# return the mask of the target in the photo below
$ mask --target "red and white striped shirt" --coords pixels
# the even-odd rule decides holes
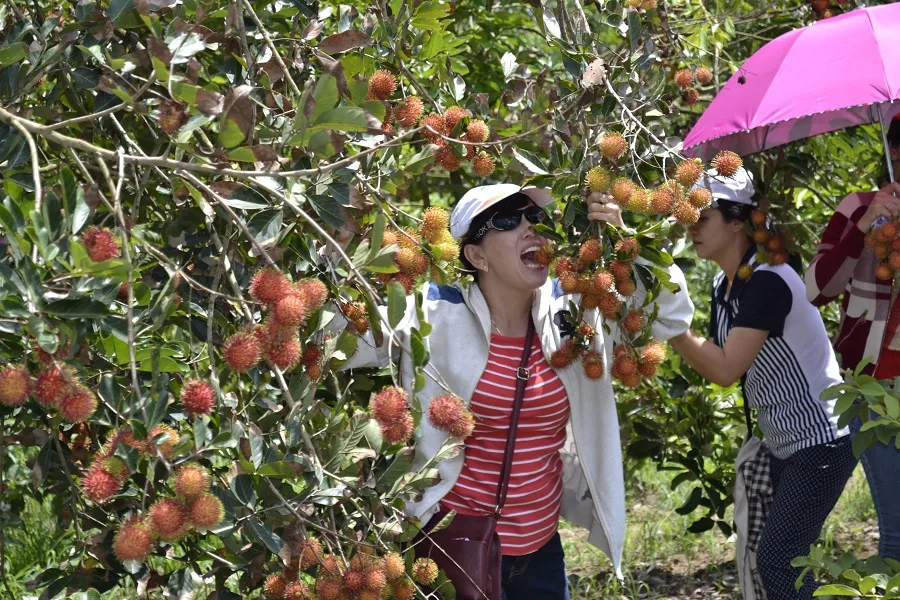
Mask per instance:
[[[560,451],[565,441],[569,410],[568,398],[561,382],[542,354],[539,337],[535,336],[529,361],[530,377],[527,382],[520,414],[507,499],[498,523],[498,531],[504,555],[525,555],[538,550],[556,533],[559,518],[562,492],[562,463]],[[472,397],[470,408],[476,423],[473,433],[466,441],[465,461],[458,481],[441,503],[444,509],[470,515],[493,513],[513,406],[517,371],[521,360],[525,339],[494,335],[491,339],[488,363]]]

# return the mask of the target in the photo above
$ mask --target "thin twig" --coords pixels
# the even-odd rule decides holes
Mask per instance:
[[[126,103],[122,103],[94,113],[76,117],[46,126],[48,130],[54,130],[82,123],[101,119],[101,118],[119,111],[130,106]],[[135,100],[141,96],[152,86],[155,81],[155,76],[151,76],[135,93],[132,98]]]
[[[300,90],[290,74],[287,67],[270,37],[267,30],[253,8],[252,4],[247,0],[243,0],[243,4],[260,31],[266,44],[272,53],[274,59],[283,72],[286,79],[295,95],[299,98],[302,94]]]

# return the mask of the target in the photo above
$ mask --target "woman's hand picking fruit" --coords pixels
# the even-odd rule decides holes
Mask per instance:
[[[613,202],[613,198],[606,194],[595,192],[589,194],[586,200],[588,207],[588,219],[592,221],[604,221],[619,227],[624,227],[624,223],[620,207]]]

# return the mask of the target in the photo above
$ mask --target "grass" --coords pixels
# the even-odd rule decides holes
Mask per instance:
[[[613,576],[611,563],[601,551],[586,542],[587,532],[564,521],[560,527],[570,579],[572,600],[591,600],[601,598],[711,598],[740,598],[734,566],[735,543],[716,529],[697,535],[688,533],[687,528],[695,518],[676,514],[675,509],[685,502],[691,488],[687,484],[670,491],[671,474],[646,464],[637,471],[634,481],[640,482],[640,490],[632,485],[627,494],[628,524],[623,564],[624,580],[620,582]],[[863,471],[860,465],[848,483],[840,500],[824,526],[821,539],[827,548],[852,552],[862,558],[877,553],[877,528],[874,509]]]

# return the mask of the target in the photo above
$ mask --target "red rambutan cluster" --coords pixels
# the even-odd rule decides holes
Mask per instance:
[[[89,258],[94,262],[100,262],[119,257],[120,253],[120,248],[119,243],[114,234],[109,229],[92,226],[86,229],[82,234],[82,240]]]
[[[406,442],[413,433],[413,420],[406,392],[400,388],[391,386],[384,388],[372,397],[369,405],[369,409],[379,426],[386,441],[392,445]]]
[[[432,426],[441,431],[448,433],[454,438],[460,441],[464,440],[473,432],[475,423],[474,418],[461,398],[451,393],[445,393],[431,399],[426,410],[427,419]]]

